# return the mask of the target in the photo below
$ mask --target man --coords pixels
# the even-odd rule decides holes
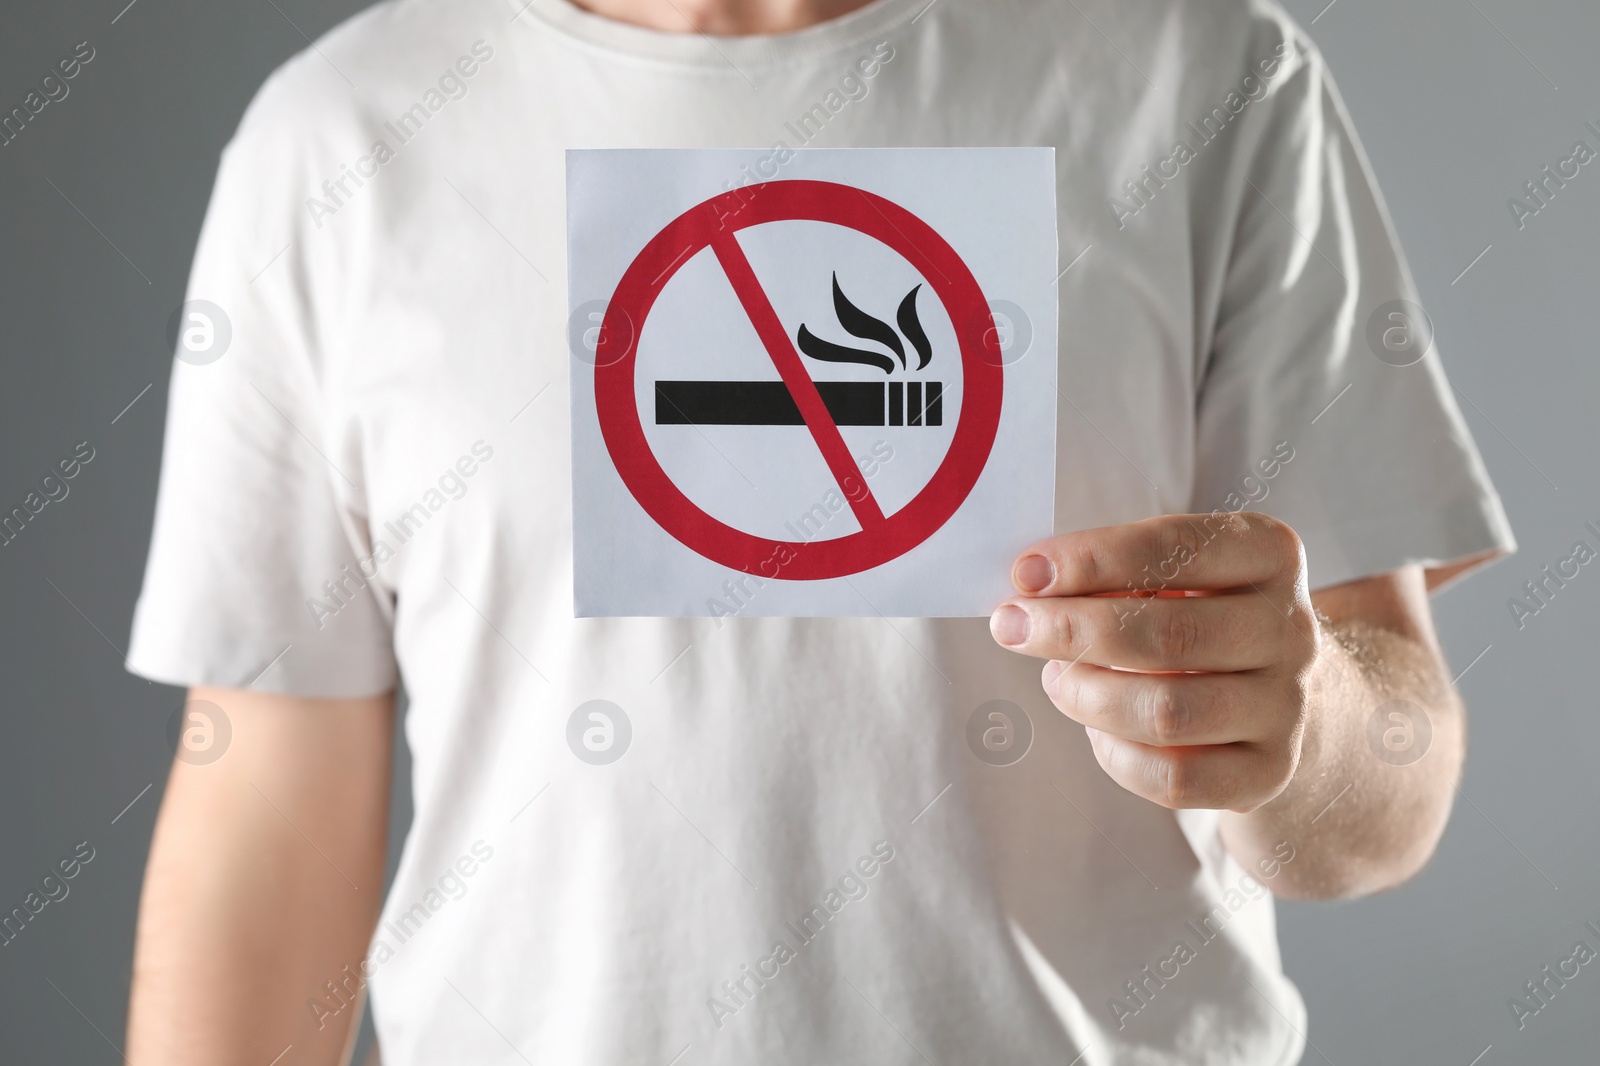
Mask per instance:
[[[141,910],[127,1055],[132,1063],[338,1062],[368,987],[385,1063],[882,1063],[1289,1064],[1304,1050],[1305,1008],[1279,966],[1270,897],[1344,898],[1396,886],[1424,864],[1443,829],[1462,757],[1464,724],[1430,620],[1427,591],[1513,545],[1507,523],[1454,403],[1376,191],[1321,57],[1271,0],[757,2],[753,0],[399,0],[356,17],[273,75],[225,152],[190,285],[232,328],[221,357],[175,365],[160,504],[129,665],[145,677],[189,687],[200,717],[232,732],[221,758],[176,762],[157,827]],[[1057,530],[1018,559],[989,619],[573,619],[562,151],[591,146],[777,146],[1053,145],[1057,153],[1062,261]],[[405,680],[416,814],[387,904],[380,899],[394,690]]]

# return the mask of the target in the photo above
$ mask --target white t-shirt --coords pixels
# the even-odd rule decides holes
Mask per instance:
[[[174,366],[160,500],[128,666],[152,679],[338,698],[407,688],[416,816],[367,966],[332,978],[344,994],[367,979],[388,1065],[895,1063],[1292,1064],[1302,1052],[1306,1013],[1277,955],[1268,869],[1242,871],[1220,847],[1215,812],[1173,813],[1123,792],[1098,768],[1082,731],[1045,700],[1036,662],[998,648],[981,619],[573,619],[563,174],[567,147],[1054,146],[1061,244],[1057,528],[1064,531],[1174,512],[1262,508],[1299,530],[1317,587],[1420,562],[1439,567],[1511,549],[1510,530],[1433,353],[1406,366],[1427,337],[1389,224],[1322,59],[1269,0],[881,1],[800,34],[742,40],[656,33],[605,21],[558,0],[402,0],[373,8],[328,35],[268,80],[223,156],[189,291],[227,316],[228,348],[212,361],[189,351]],[[310,1012],[342,1009],[330,992]]]

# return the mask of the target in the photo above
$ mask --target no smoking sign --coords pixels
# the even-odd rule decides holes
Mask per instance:
[[[714,150],[617,150],[568,152],[569,290],[571,309],[575,611],[578,615],[839,616],[960,616],[985,614],[1009,591],[1008,568],[1017,549],[1052,532],[1056,398],[1056,254],[1053,157],[1050,149],[870,149],[773,153]]]

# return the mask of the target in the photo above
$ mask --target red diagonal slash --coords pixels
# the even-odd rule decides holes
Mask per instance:
[[[732,286],[792,397],[831,472],[863,529],[885,522],[884,515],[866,483],[840,432],[740,246],[732,233],[724,231],[712,238],[711,245]],[[859,494],[853,494],[849,485],[859,486]]]

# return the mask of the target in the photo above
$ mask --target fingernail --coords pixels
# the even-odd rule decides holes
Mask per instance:
[[[1053,564],[1047,557],[1035,554],[1026,556],[1019,560],[1014,569],[1014,584],[1021,592],[1037,592],[1047,587],[1054,581],[1056,571]]]
[[[1029,617],[1024,610],[1013,604],[1005,604],[995,611],[991,617],[991,633],[998,643],[1008,646],[1019,645],[1027,640],[1029,629]]]
[[[1064,671],[1066,664],[1059,660],[1051,660],[1045,664],[1041,676],[1043,687],[1049,692],[1053,692],[1055,683]]]

